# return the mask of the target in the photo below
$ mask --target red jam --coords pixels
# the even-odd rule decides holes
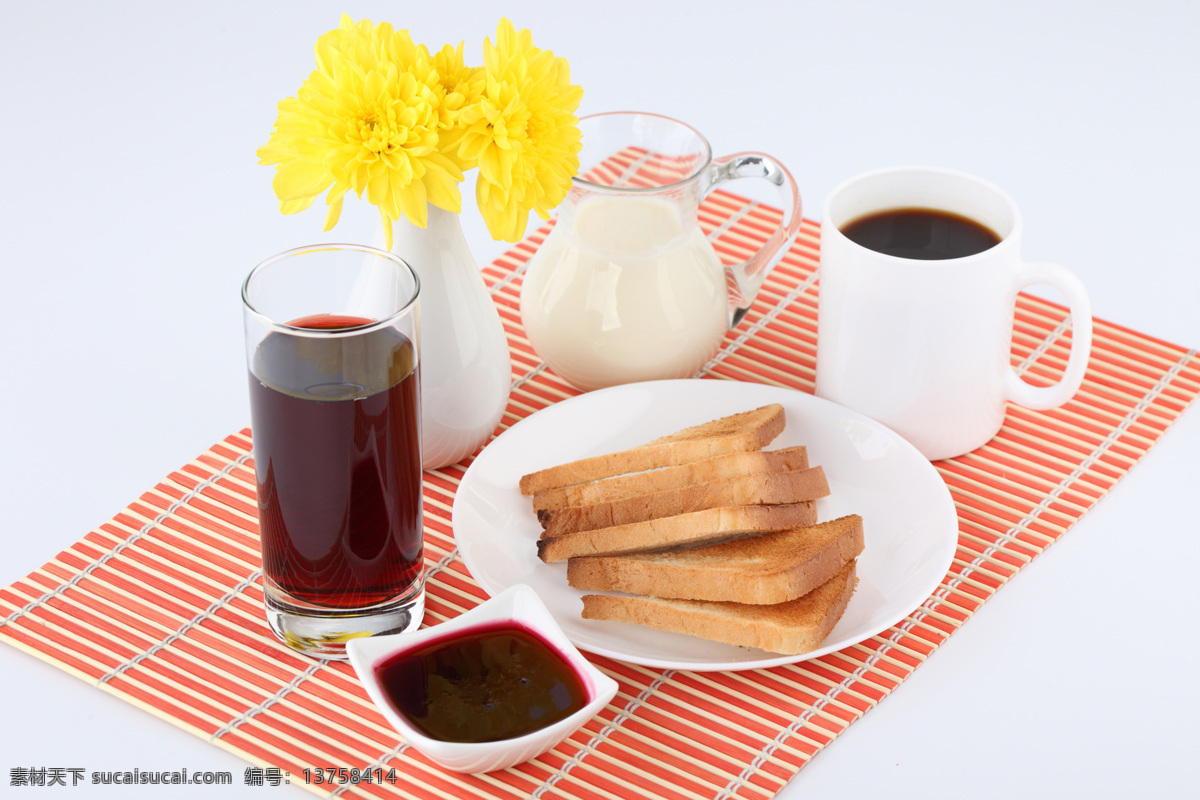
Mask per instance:
[[[433,739],[454,742],[492,742],[521,736],[546,727],[575,713],[588,702],[587,691],[580,677],[557,650],[534,632],[513,622],[499,622],[471,629],[456,636],[439,639],[413,650],[395,656],[376,667],[376,674],[392,706],[420,732]]]

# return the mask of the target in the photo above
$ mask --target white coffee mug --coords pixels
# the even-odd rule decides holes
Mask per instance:
[[[894,429],[932,460],[962,455],[987,443],[1003,426],[1006,400],[1031,409],[1052,409],[1070,400],[1082,382],[1091,346],[1092,324],[1090,305],[1082,282],[1058,264],[1021,261],[1022,220],[1016,204],[995,185],[966,173],[930,167],[900,167],[864,173],[836,187],[825,203],[822,222],[816,384],[816,394],[861,412]],[[904,208],[925,208],[966,216],[997,234],[1000,242],[975,255],[939,260],[919,260],[876,252],[852,241],[841,231],[851,222],[871,213]],[[1031,284],[1047,284],[1065,295],[1072,318],[1072,344],[1064,376],[1055,386],[1039,387],[1023,381],[1009,363],[1016,294]]]

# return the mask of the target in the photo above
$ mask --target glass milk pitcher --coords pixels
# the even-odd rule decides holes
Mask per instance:
[[[793,242],[801,222],[800,197],[794,180],[784,166],[765,154],[746,152],[714,160],[708,142],[698,131],[676,120],[652,114],[619,112],[581,118],[583,140],[580,171],[549,235],[529,262],[521,291],[521,315],[528,339],[539,356],[557,374],[582,391],[635,381],[691,377],[717,353],[727,330],[740,322],[766,275]],[[776,186],[784,202],[783,220],[760,249],[744,261],[725,267],[698,222],[698,207],[706,195],[721,182],[744,177],[763,178]]]

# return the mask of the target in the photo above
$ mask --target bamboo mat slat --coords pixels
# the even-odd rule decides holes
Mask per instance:
[[[1197,353],[1097,319],[1092,357],[1082,391],[1060,410],[1037,412],[1010,406],[1004,427],[991,443],[962,457],[934,463],[953,496],[960,522],[957,556],[937,591],[898,625],[862,642],[804,663],[731,674],[652,669],[595,656],[594,662],[621,685],[617,696],[596,718],[554,750],[517,767],[484,775],[447,774],[410,749],[375,710],[347,664],[302,658],[275,640],[264,623],[250,430],[235,432],[152,487],[110,520],[28,576],[0,590],[0,639],[260,766],[281,768],[300,786],[303,770],[333,766],[394,777],[394,781],[307,785],[317,795],[356,798],[689,798],[768,800],[823,747],[892,692],[1013,576],[1065,533],[1142,457],[1200,392],[1200,360]],[[811,392],[814,378],[820,226],[806,219],[793,246],[768,277],[750,313],[696,378],[761,382]],[[521,330],[518,307],[524,265],[550,230],[549,223],[482,270],[503,321],[513,357],[513,391],[497,435],[527,415],[578,393],[542,365]],[[450,521],[453,498],[468,461],[425,474],[425,563],[428,575],[427,626],[452,618],[487,599],[459,558]],[[1048,384],[1061,375],[1070,345],[1070,324],[1062,306],[1023,294],[1018,298],[1012,362],[1028,381]],[[717,190],[701,208],[700,224],[726,263],[746,258],[763,244],[781,212]],[[634,182],[671,165],[642,163],[636,153],[613,163]]]

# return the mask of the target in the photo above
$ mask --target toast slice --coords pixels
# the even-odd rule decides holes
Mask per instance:
[[[783,430],[785,423],[784,410],[780,404],[773,404],[757,409],[732,415],[687,428],[637,447],[604,455],[591,457],[537,471],[521,477],[519,487],[522,494],[530,495],[545,489],[587,482],[620,474],[692,462],[730,452],[757,450],[766,446]]]
[[[829,487],[822,468],[818,466],[806,470],[778,473],[765,473],[721,479],[651,494],[635,496],[612,502],[538,511],[538,517],[544,527],[542,538],[580,531],[639,522],[722,506],[777,504],[814,500],[829,495]]]
[[[783,472],[807,469],[809,465],[805,446],[798,446],[775,450],[738,451],[680,465],[602,479],[593,482],[543,490],[535,493],[532,502],[535,511],[616,501],[629,497],[660,492],[715,480],[753,474]]]
[[[811,526],[769,533],[705,547],[663,553],[571,558],[568,562],[568,584],[583,591],[613,591],[667,598],[733,602],[758,605],[782,603],[801,597],[832,578],[860,553],[864,546],[862,519],[856,514]]]
[[[796,655],[816,649],[828,636],[844,612],[856,585],[855,564],[852,560],[828,581],[802,597],[784,603],[765,605],[671,599],[622,595],[584,595],[582,616],[586,619],[630,622],[661,630],[688,634],[712,640],[785,654]]]
[[[717,507],[663,518],[540,539],[537,543],[538,555],[545,562],[560,561],[583,555],[611,555],[641,552],[654,552],[713,544],[751,535],[813,525],[816,521],[815,502],[807,501],[790,504]]]

